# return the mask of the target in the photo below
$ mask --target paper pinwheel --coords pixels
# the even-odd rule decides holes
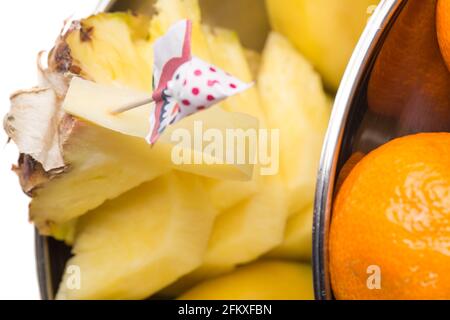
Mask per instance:
[[[229,97],[242,92],[253,85],[246,83],[225,72],[219,68],[191,55],[191,45],[192,22],[188,20],[182,20],[171,27],[165,35],[155,41],[154,48],[154,57],[153,80],[154,91],[152,97],[155,107],[150,117],[150,131],[146,140],[151,144],[155,143],[162,132],[170,125],[194,113],[208,108]],[[126,107],[121,112],[130,108]],[[135,107],[143,104],[136,104]]]

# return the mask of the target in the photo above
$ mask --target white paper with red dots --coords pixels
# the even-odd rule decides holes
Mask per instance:
[[[150,117],[150,131],[147,139],[150,144],[154,144],[162,132],[170,125],[196,112],[209,108],[215,104],[229,97],[242,92],[253,85],[238,79],[218,68],[198,58],[191,56],[191,41],[192,23],[188,20],[183,20],[172,26],[166,34],[155,42],[154,49],[154,89],[153,98],[155,102],[155,108]]]

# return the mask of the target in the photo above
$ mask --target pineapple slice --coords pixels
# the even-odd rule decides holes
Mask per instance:
[[[212,56],[212,62],[219,67],[242,80],[248,82],[254,81],[252,74],[246,55],[246,51],[242,46],[236,33],[232,31],[220,28],[211,29],[207,27],[203,27],[205,34]],[[257,87],[252,87],[241,94],[227,99],[224,103],[224,109],[228,111],[241,112],[247,113],[259,119],[262,127],[266,127],[266,121],[264,111],[259,98]]]
[[[128,190],[170,170],[157,160],[151,167],[138,158],[124,152],[116,146],[124,142],[120,135],[91,126],[68,115],[61,110],[61,104],[65,96],[72,73],[79,74],[86,78],[107,84],[124,85],[142,90],[150,90],[151,86],[151,43],[149,39],[149,18],[125,14],[100,14],[73,24],[64,35],[60,36],[49,56],[48,69],[39,66],[43,88],[19,92],[11,97],[12,107],[4,122],[5,129],[10,137],[18,146],[21,155],[18,166],[14,168],[20,179],[23,190],[32,197],[30,208],[30,217],[42,234],[52,234],[61,239],[68,237],[75,223],[74,218],[90,210]]]
[[[70,285],[70,273],[66,272],[59,289],[57,299],[140,299],[148,297],[200,265],[206,248],[215,217],[217,213],[204,199],[204,190],[200,179],[180,173],[171,173],[130,191],[87,214],[80,219],[77,226],[76,240],[73,249],[74,257],[68,261],[67,268],[75,266],[79,267],[81,287],[74,289]]]
[[[168,171],[167,150],[164,157],[156,154],[149,157],[138,157],[145,155],[149,148],[141,139],[128,138],[68,116],[60,108],[66,94],[70,78],[64,75],[68,73],[77,73],[87,79],[116,88],[118,92],[103,92],[117,98],[115,102],[128,100],[128,95],[121,96],[119,92],[127,87],[137,90],[132,93],[137,98],[150,95],[151,81],[152,47],[149,38],[149,22],[147,18],[119,13],[95,15],[74,25],[59,40],[49,56],[49,70],[41,70],[46,79],[45,85],[51,88],[20,92],[12,97],[12,110],[5,120],[5,126],[10,136],[18,145],[23,154],[15,171],[19,175],[24,192],[32,196],[30,216],[42,234],[51,234],[70,243],[70,236],[77,217],[143,182],[150,180]],[[147,129],[148,109],[142,108],[113,118],[119,120],[130,117],[140,122],[130,121],[125,131],[132,135],[141,137]],[[251,176],[251,166],[231,170],[233,174],[216,166],[203,167],[193,165],[185,170],[205,170],[200,174],[219,173],[215,177]],[[95,118],[105,122],[103,126],[117,128],[110,115],[93,108],[91,103],[83,103],[82,95],[75,94],[72,101],[78,101],[78,108],[89,108]],[[218,109],[210,111],[217,114],[217,119],[229,119],[218,126],[234,126],[238,121],[239,115],[224,115]],[[254,120],[242,115],[246,126],[255,127]],[[118,149],[117,145],[130,146],[130,149]],[[37,130],[30,133],[28,122]],[[199,117],[207,117],[207,111]],[[74,193],[74,188],[83,185]]]
[[[164,34],[171,25],[182,19],[191,19],[193,23],[192,39],[194,55],[214,64],[244,81],[250,82],[253,80],[250,69],[246,60],[245,53],[236,34],[230,31],[218,28],[213,30],[207,27],[201,26],[201,14],[198,0],[158,0],[155,6],[158,13],[152,20],[150,33],[153,39]],[[212,180],[207,183],[213,203],[220,210],[225,210],[255,194],[260,188],[258,181],[224,181]],[[251,88],[242,93],[226,100],[220,104],[226,111],[246,113],[257,118],[261,126],[265,128],[265,122],[256,88]],[[259,173],[257,166],[254,170],[255,176]]]
[[[245,81],[250,82],[254,80],[249,64],[246,58],[246,53],[242,46],[236,33],[225,29],[203,27],[203,31],[207,40],[212,56],[212,62],[219,67],[233,75]],[[210,187],[211,198],[216,207],[221,210],[226,210],[256,194],[261,188],[261,179],[258,165],[256,165],[254,171],[254,176],[253,180],[245,182],[237,181],[215,181],[213,180],[208,183]],[[223,108],[228,111],[233,112],[241,112],[249,114],[257,118],[261,128],[266,128],[266,121],[260,101],[259,95],[255,86],[244,92],[239,95],[232,97],[223,102]]]
[[[244,81],[250,82],[254,79],[246,59],[245,53],[236,34],[228,30],[217,28],[213,30],[207,27],[201,26],[201,14],[198,0],[159,0],[155,6],[158,13],[152,20],[150,33],[153,39],[162,35],[174,23],[182,19],[191,19],[193,23],[193,32],[192,39],[194,55],[214,64]],[[255,194],[260,188],[257,176],[253,181],[242,182],[238,181],[222,181],[212,180],[207,182],[210,192],[212,201],[219,210],[225,210]],[[265,119],[256,88],[251,88],[242,93],[226,100],[220,104],[226,111],[246,113],[255,117],[259,120],[260,126],[265,127]],[[257,166],[254,170],[255,176],[259,174]]]
[[[102,84],[119,85],[150,93],[152,88],[152,69],[153,63],[152,44],[149,31],[150,25],[150,18],[143,15],[136,16],[126,13],[101,13],[83,20],[79,23],[79,27],[73,29],[65,36],[65,40],[61,45],[70,48],[71,71],[85,78]]]
[[[216,220],[208,245],[208,249],[205,258],[203,268],[217,267],[242,264],[251,261],[280,244],[282,242],[287,218],[287,209],[285,197],[285,190],[279,178],[276,176],[272,177],[265,177],[263,182],[261,191],[249,199],[222,213]]]
[[[155,39],[163,35],[175,23],[183,19],[190,19],[192,22],[192,53],[193,55],[206,61],[211,61],[211,53],[206,40],[205,35],[202,30],[201,21],[201,12],[198,0],[158,0],[155,5],[157,15],[152,18],[150,32],[152,39]]]
[[[64,232],[67,227],[66,223],[72,224],[72,220],[103,203],[106,199],[112,199],[146,181],[151,180],[169,171],[168,163],[156,155],[142,156],[142,145],[146,143],[140,139],[126,136],[101,128],[67,118],[70,129],[70,138],[63,144],[63,152],[66,163],[70,164],[64,173],[45,182],[42,186],[32,190],[32,199],[29,209],[30,218],[42,233],[54,235],[58,239],[65,240],[70,243],[70,228]],[[126,149],[118,148],[117,145],[127,145]]]
[[[149,130],[149,120],[150,108],[141,107],[118,115],[112,115],[111,110],[131,102],[146,98],[146,94],[122,88],[101,85],[78,78],[73,78],[62,109],[68,113],[94,124],[123,134],[128,136],[141,138],[140,149],[134,156],[141,156],[148,159],[148,164],[152,164],[156,157],[166,166],[171,166],[175,169],[215,178],[226,179],[249,180],[253,174],[253,163],[249,161],[243,164],[227,163],[225,157],[231,146],[227,144],[223,145],[222,157],[218,154],[204,152],[205,148],[210,142],[195,143],[191,141],[189,145],[179,145],[172,140],[172,134],[181,128],[191,139],[195,139],[199,134],[202,139],[203,133],[210,129],[219,130],[222,136],[226,136],[226,130],[232,130],[241,129],[245,131],[249,129],[258,130],[258,121],[254,118],[245,114],[226,112],[219,108],[212,108],[206,111],[198,113],[184,119],[166,130],[154,146],[150,147],[144,140]],[[175,163],[172,158],[173,152],[190,155],[190,163]],[[247,143],[245,152],[248,156],[252,147]],[[121,148],[125,153],[128,148],[128,144],[121,144]],[[196,157],[203,159],[203,163],[194,163]],[[202,124],[202,133],[194,124]],[[174,146],[177,146],[177,150],[173,150]]]
[[[237,268],[234,266],[215,266],[210,268],[204,267],[198,269],[188,274],[159,292],[158,293],[158,297],[164,298],[173,299],[181,295],[198,284],[206,280],[214,278],[233,271]]]
[[[261,62],[262,57],[260,53],[252,50],[246,49],[245,48],[245,53],[246,59],[248,63],[253,79],[257,78],[259,73]]]
[[[203,282],[179,297],[179,300],[314,300],[313,287],[312,271],[309,265],[279,261],[268,261],[258,262],[245,266],[239,268],[235,271],[217,278]]]
[[[269,37],[263,55],[261,68],[258,83],[259,92],[271,127],[280,129],[280,172],[285,182],[288,192],[290,213],[295,213],[301,210],[313,201],[316,177],[324,136],[328,123],[330,111],[330,103],[323,89],[320,78],[308,61],[304,59],[284,37],[277,33],[272,32]]]
[[[278,176],[265,177],[261,183],[262,188],[257,194],[237,205],[221,213],[216,219],[202,266],[191,273],[182,278],[163,292],[164,296],[176,296],[203,280],[218,276],[233,269],[238,265],[250,262],[265,254],[282,243],[286,222],[288,218],[287,205],[283,184]]]
[[[270,252],[266,256],[277,259],[292,259],[296,260],[309,261],[312,255],[312,232],[313,210],[312,204],[288,219],[283,242],[276,248]]]

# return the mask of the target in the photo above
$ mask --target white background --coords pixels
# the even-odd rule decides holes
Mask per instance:
[[[36,55],[41,50],[49,50],[54,42],[65,19],[73,15],[77,17],[85,16],[94,11],[98,4],[97,0],[15,0],[1,2],[0,17],[0,119],[9,110],[9,96],[15,90],[28,88],[36,85]],[[28,215],[27,208],[29,200],[22,192],[16,175],[10,171],[11,165],[16,162],[18,155],[14,144],[6,145],[7,138],[4,131],[0,128],[0,299],[39,299],[39,295],[35,265],[34,240],[34,229],[28,221]]]

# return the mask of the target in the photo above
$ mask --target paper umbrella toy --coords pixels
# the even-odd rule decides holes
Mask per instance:
[[[147,140],[150,144],[154,144],[162,132],[170,125],[196,112],[206,109],[231,96],[238,94],[252,86],[252,84],[246,83],[238,79],[218,68],[196,57],[191,56],[191,47],[192,22],[188,20],[182,20],[171,27],[165,35],[156,40],[154,45],[153,90],[152,100],[155,105],[154,110],[150,116],[150,129]],[[149,102],[147,101],[123,108],[117,112],[122,112]]]

